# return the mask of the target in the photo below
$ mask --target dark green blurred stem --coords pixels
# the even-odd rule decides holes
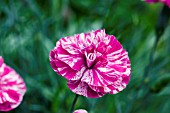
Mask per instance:
[[[73,113],[74,107],[76,103],[79,96],[79,95],[76,94],[76,95],[72,104],[72,106],[70,110],[70,113]]]
[[[107,31],[106,25],[104,24],[106,24],[109,17],[111,13],[114,13],[110,11],[114,11],[112,9],[116,1],[113,0],[109,7],[108,6],[108,10],[107,10],[105,15],[103,19],[103,23],[101,29],[105,28]]]
[[[167,6],[165,4],[159,15],[155,30],[156,38],[152,49],[149,57],[149,63],[146,67],[144,75],[144,78],[148,76],[149,74],[149,70],[150,70],[152,66],[153,60],[157,45],[161,36],[162,36],[164,32],[166,27],[167,27],[170,16],[170,8]]]

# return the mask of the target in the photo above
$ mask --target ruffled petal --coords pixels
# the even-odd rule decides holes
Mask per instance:
[[[170,8],[170,0],[161,0],[161,2],[165,4]]]
[[[151,3],[159,2],[159,0],[145,0],[146,2]]]
[[[80,67],[83,66],[84,62],[83,55],[80,53],[75,54],[71,54],[62,47],[61,43],[59,43],[60,41],[57,43],[57,47],[53,50],[54,57],[52,58],[57,59],[61,59],[59,60],[67,64],[73,69],[78,71],[82,68]],[[74,52],[74,49],[73,50]]]
[[[8,111],[13,109],[17,107],[21,102],[26,91],[26,86],[22,78],[11,68],[4,63],[0,66],[0,90],[1,88],[0,93],[0,111]]]
[[[130,61],[128,54],[123,48],[121,44],[116,39],[113,35],[107,35],[104,30],[97,30],[89,33],[85,33],[77,34],[73,36],[63,38],[58,41],[55,48],[50,53],[50,61],[51,65],[54,70],[55,71],[62,76],[64,76],[68,81],[68,86],[74,93],[85,96],[91,98],[95,98],[100,97],[107,93],[114,94],[115,94],[124,89],[128,83],[130,79],[131,70]]]
[[[68,81],[68,86],[70,89],[71,90],[75,93],[89,98],[96,98],[104,96],[106,93],[102,92],[103,93],[99,92],[96,92],[89,87],[87,83],[83,82],[82,83],[79,79],[79,81]]]
[[[51,51],[50,54],[50,63],[54,71],[60,75],[64,77],[68,80],[77,80],[81,78],[83,73],[84,73],[85,67],[83,68],[84,67],[80,67],[80,65],[78,65],[80,69],[78,70],[80,71],[74,70],[69,66],[69,65],[64,62],[63,62],[56,57],[55,59],[55,55],[56,56],[54,51]]]

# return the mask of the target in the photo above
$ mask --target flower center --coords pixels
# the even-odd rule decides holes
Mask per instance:
[[[86,64],[88,68],[89,68],[94,65],[94,62],[96,58],[96,54],[94,53],[89,53],[85,52],[86,60]]]

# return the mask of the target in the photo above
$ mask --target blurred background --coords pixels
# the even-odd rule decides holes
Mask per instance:
[[[154,48],[156,36],[155,33],[155,24],[156,26],[158,16],[163,6],[161,3],[153,4],[148,4],[140,0],[43,0],[0,0],[0,54],[4,59],[7,64],[13,68],[22,76],[26,83],[27,87],[27,91],[20,106],[9,113],[68,113],[74,98],[75,94],[70,91],[66,84],[66,80],[55,73],[52,69],[49,62],[49,52],[54,48],[56,41],[63,37],[83,32],[87,32],[98,29],[105,28],[107,34],[115,35],[122,44],[124,48],[128,51],[131,62],[132,70],[131,79],[126,89],[115,95],[106,95],[101,98],[95,99],[91,99],[80,96],[76,104],[75,109],[81,108],[85,109],[91,113],[170,113],[170,34],[170,23],[166,28],[155,49]]]

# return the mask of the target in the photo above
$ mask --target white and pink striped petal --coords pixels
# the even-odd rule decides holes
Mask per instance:
[[[0,55],[0,111],[8,111],[13,109],[17,107],[21,102],[26,91],[26,86],[23,80],[19,75],[19,74],[16,73],[15,70],[14,70],[8,66],[3,62],[3,59]]]
[[[79,110],[76,110],[72,113],[88,113],[86,110],[82,109],[77,109]]]
[[[79,81],[68,81],[68,86],[74,93],[87,97],[92,98],[96,98],[104,96],[106,93],[104,92],[97,92],[91,89],[87,83],[83,82],[82,83],[80,79]]]
[[[116,38],[112,35],[107,35],[104,30],[97,30],[89,33],[83,33],[72,36],[62,38],[57,42],[56,46],[50,53],[50,63],[54,71],[68,80],[68,86],[74,93],[85,96],[91,98],[95,98],[100,97],[107,93],[114,94],[115,94],[121,91],[125,88],[128,83],[130,79],[131,70],[129,56],[128,58],[128,53],[124,50],[122,46]]]

